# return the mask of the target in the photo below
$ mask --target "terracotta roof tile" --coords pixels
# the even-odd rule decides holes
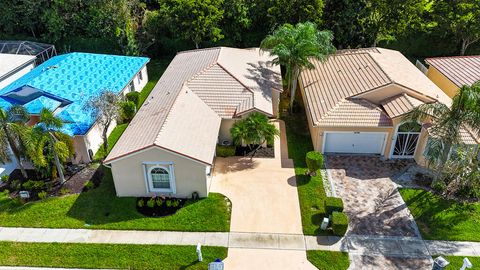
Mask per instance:
[[[218,127],[213,127],[208,124],[200,127],[205,121],[211,121],[215,126],[217,122],[203,107],[209,108],[217,117],[230,118],[239,110],[247,110],[255,108],[269,114],[273,112],[271,96],[271,91],[281,86],[281,76],[279,66],[268,66],[273,58],[266,54],[260,54],[258,48],[250,49],[238,49],[222,47],[196,50],[178,53],[172,61],[140,109],[106,159],[106,163],[140,150],[155,145],[160,146],[201,161],[209,163],[215,150],[215,145],[209,142],[217,140],[218,132]],[[197,107],[205,111],[198,113],[206,118],[202,121],[190,111]],[[200,146],[193,142],[197,135],[201,137],[197,141],[209,141]],[[191,102],[191,107],[181,105],[182,111],[177,106],[186,102]],[[190,93],[190,98],[182,97],[184,92]],[[209,127],[211,131],[206,131],[203,127]],[[179,113],[185,111],[184,115]]]
[[[423,102],[407,94],[403,93],[403,94],[398,95],[381,102],[381,104],[388,115],[392,118],[400,116],[410,111],[414,108],[422,104],[424,104]]]
[[[456,56],[454,57],[449,57],[427,58],[426,60],[427,64],[434,67],[456,85],[460,87],[464,85],[471,85],[476,82],[480,80],[480,56]]]
[[[341,101],[317,123],[318,126],[341,127],[351,126],[352,127],[392,127],[392,122],[391,120],[380,107],[364,99],[347,99]]]

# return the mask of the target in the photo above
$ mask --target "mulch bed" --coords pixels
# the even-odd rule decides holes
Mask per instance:
[[[272,147],[262,147],[260,148],[254,153],[254,150],[252,150],[248,147],[237,146],[235,150],[235,156],[246,156],[250,157],[254,154],[254,157],[261,158],[274,158],[274,148]],[[256,150],[256,146],[252,148]]]
[[[96,188],[98,186],[103,175],[103,172],[100,166],[96,165],[91,165],[83,168],[76,172],[72,175],[66,176],[66,181],[62,188],[67,188],[70,194],[79,194],[84,190],[84,186],[87,181],[92,180]]]

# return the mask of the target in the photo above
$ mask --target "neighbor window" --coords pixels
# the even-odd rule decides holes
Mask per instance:
[[[173,193],[175,193],[176,188],[175,187],[175,183],[174,170],[173,163],[165,162],[155,163],[144,163],[144,165],[146,176],[146,181],[148,192]]]
[[[138,82],[140,85],[140,83],[143,79],[142,72],[141,70],[138,74],[137,79],[138,77]]]
[[[135,91],[134,83],[133,80],[132,80],[129,85],[129,92],[131,92]]]

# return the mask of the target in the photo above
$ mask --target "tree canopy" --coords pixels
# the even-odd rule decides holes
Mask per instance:
[[[333,39],[333,34],[329,31],[319,31],[314,23],[308,22],[306,23],[299,23],[294,26],[290,24],[286,24],[276,29],[272,35],[268,35],[262,42],[260,46],[262,50],[267,51],[272,55],[276,56],[272,63],[283,65],[286,69],[286,73],[288,88],[291,98],[290,105],[292,105],[294,100],[297,86],[297,81],[301,71],[304,69],[311,69],[315,66],[310,62],[314,59],[325,62],[331,54],[335,53],[336,50],[332,43]]]

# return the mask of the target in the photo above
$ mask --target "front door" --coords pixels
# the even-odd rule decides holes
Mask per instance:
[[[419,138],[421,130],[421,126],[417,123],[413,122],[402,123],[399,127],[396,134],[396,138],[393,150],[392,157],[395,158],[413,158],[415,153]]]

